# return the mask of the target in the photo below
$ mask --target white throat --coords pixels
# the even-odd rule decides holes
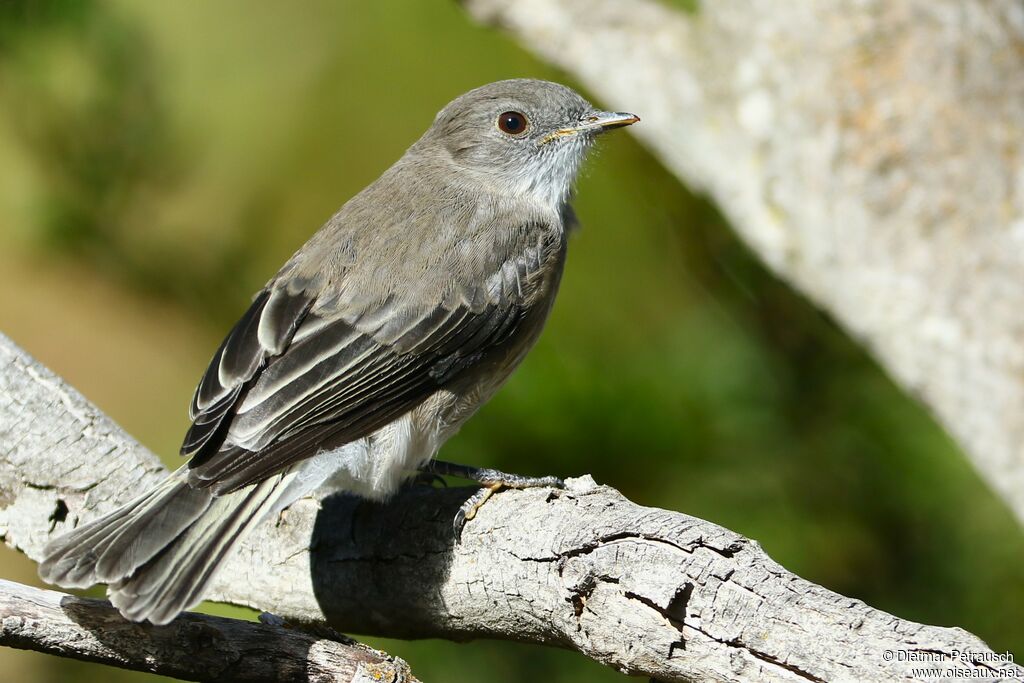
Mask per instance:
[[[580,135],[543,146],[539,154],[530,155],[528,162],[522,165],[512,176],[512,192],[517,195],[527,195],[530,199],[556,211],[568,200],[575,180],[585,156],[589,141]]]

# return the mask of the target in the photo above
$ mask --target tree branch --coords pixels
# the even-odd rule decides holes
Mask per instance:
[[[899,384],[923,400],[964,448],[981,475],[1024,523],[1024,286],[1024,155],[1018,142],[1024,135],[1024,106],[1020,76],[1024,70],[1024,5],[1016,1],[921,0],[813,3],[766,0],[716,0],[696,3],[689,13],[670,0],[462,0],[477,20],[506,28],[538,54],[572,73],[610,105],[639,113],[644,123],[631,129],[683,182],[712,195],[737,231],[771,268],[832,314],[872,351]]]
[[[166,626],[132,623],[123,619],[109,603],[21,585],[0,579],[0,645],[52,654],[195,681],[278,681],[416,683],[404,662],[364,646],[331,638],[321,638],[306,632],[253,622],[188,613]]]
[[[507,491],[495,496],[465,528],[457,544],[450,525],[456,511],[472,490],[411,487],[386,506],[339,495],[298,501],[282,517],[255,530],[221,575],[209,599],[255,607],[295,621],[325,621],[338,630],[403,638],[438,637],[460,640],[492,637],[571,648],[626,673],[670,681],[912,680],[912,668],[921,664],[944,669],[982,670],[993,678],[1013,679],[1024,674],[964,630],[914,624],[802,580],[772,561],[756,543],[716,525],[683,514],[639,506],[586,477],[570,480],[566,490]],[[36,559],[47,539],[108,510],[166,474],[157,459],[67,385],[0,334],[0,532],[7,543]],[[92,632],[101,640],[117,620],[101,617]],[[267,632],[267,647],[277,648],[277,636]],[[955,652],[972,653],[978,660],[956,658]],[[30,641],[44,633],[27,630]]]

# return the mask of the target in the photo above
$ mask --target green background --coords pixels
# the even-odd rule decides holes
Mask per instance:
[[[190,393],[221,337],[256,289],[337,207],[395,160],[447,101],[471,87],[502,78],[532,76],[574,84],[571,78],[535,60],[501,33],[475,26],[454,2],[421,0],[264,2],[7,2],[0,2],[0,327],[171,464],[184,431]],[[606,137],[579,180],[576,207],[584,228],[574,238],[562,290],[546,334],[506,388],[443,451],[444,458],[527,473],[571,475],[588,472],[642,504],[686,511],[757,539],[776,560],[805,578],[911,620],[967,628],[996,648],[1024,654],[1024,535],[925,410],[901,392],[835,323],[766,272],[707,201],[688,192],[627,134]],[[368,640],[411,662],[414,671],[426,681],[616,681],[622,676],[571,653],[506,643]],[[139,680],[147,676],[0,648],[0,667],[8,681]],[[0,551],[0,576],[38,584],[31,561],[6,549]],[[611,109],[631,110],[630,102],[600,102]],[[217,612],[253,617],[240,609],[214,607]]]

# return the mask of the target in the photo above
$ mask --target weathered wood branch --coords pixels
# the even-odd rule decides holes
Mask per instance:
[[[570,481],[567,490],[510,491],[496,495],[464,529],[460,544],[452,538],[451,520],[472,489],[437,490],[414,486],[385,506],[342,496],[300,500],[279,519],[260,527],[222,574],[209,598],[258,608],[294,621],[323,621],[341,631],[398,637],[501,638],[571,648],[624,672],[669,681],[776,681],[912,680],[922,657],[936,668],[982,669],[995,680],[1020,680],[1024,672],[997,657],[980,640],[963,630],[923,625],[905,621],[805,581],[776,564],[753,542],[714,524],[678,513],[642,507],[586,477]],[[66,384],[0,334],[0,533],[8,544],[37,559],[47,538],[102,513],[165,475],[157,459]],[[93,638],[107,642],[106,628],[116,620],[98,616]],[[973,653],[978,661],[954,657],[955,652]],[[24,632],[29,639],[45,635],[39,629]]]
[[[109,603],[26,586],[0,579],[0,645],[30,650],[194,681],[232,681],[236,682],[291,681],[373,683],[416,683],[404,662],[367,647],[280,626],[188,613],[165,627],[127,622]]]
[[[982,476],[1024,523],[1024,256],[1024,4],[1014,0],[920,0],[844,2],[777,2],[773,0],[708,0],[688,12],[669,0],[462,0],[477,20],[505,27],[538,54],[572,73],[611,107],[636,111],[644,121],[631,129],[682,181],[714,198],[740,234],[771,268],[832,314],[872,350],[895,379],[925,402],[964,448]]]

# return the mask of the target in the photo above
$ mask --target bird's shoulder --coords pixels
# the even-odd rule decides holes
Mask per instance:
[[[567,233],[576,220],[569,206],[548,207],[526,198],[505,196],[482,183],[471,182],[448,169],[398,164],[343,206],[285,265],[268,285],[269,290],[285,287],[314,296],[313,311],[353,317],[397,299],[414,306],[455,308],[464,305],[476,312],[488,305],[507,303],[530,305],[547,294],[552,276],[557,277],[563,264]]]

